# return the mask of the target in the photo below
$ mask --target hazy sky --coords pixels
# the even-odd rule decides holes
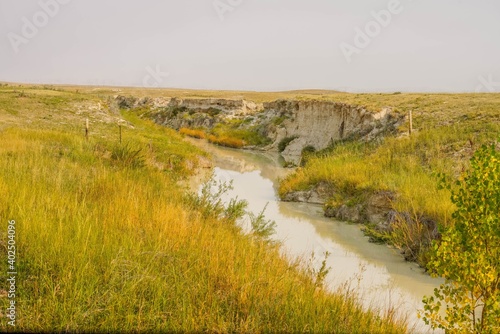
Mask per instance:
[[[500,0],[220,0],[0,0],[0,81],[172,87],[183,88],[256,90],[281,90],[311,88],[357,91],[500,91]]]

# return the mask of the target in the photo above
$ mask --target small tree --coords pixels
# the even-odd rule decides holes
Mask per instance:
[[[453,215],[454,224],[443,232],[441,241],[433,245],[431,260],[428,265],[431,271],[447,280],[434,291],[434,296],[423,297],[424,309],[420,314],[425,322],[434,329],[439,328],[449,333],[500,333],[500,153],[492,145],[480,147],[471,160],[471,167],[465,176],[458,180],[453,188],[448,186],[452,194],[451,199],[457,208]],[[442,307],[446,307],[445,312],[440,312]]]

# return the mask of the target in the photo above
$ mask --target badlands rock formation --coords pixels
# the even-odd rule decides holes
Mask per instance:
[[[382,133],[394,130],[399,124],[403,118],[393,114],[388,107],[376,113],[369,111],[363,107],[328,101],[299,101],[280,100],[264,104],[264,111],[285,119],[276,130],[272,148],[274,148],[285,138],[296,138],[290,142],[282,153],[286,161],[297,164],[300,158],[303,149],[308,146],[312,147],[316,150],[320,150],[337,141],[348,139],[371,140]]]
[[[376,112],[368,110],[365,107],[330,101],[304,100],[281,100],[260,104],[245,100],[217,99],[142,98],[138,99],[129,97],[117,96],[114,100],[118,107],[130,109],[137,108],[147,109],[144,115],[153,119],[156,123],[176,129],[183,127],[192,128],[201,128],[210,131],[215,125],[233,120],[240,121],[240,129],[259,129],[259,135],[268,137],[271,144],[264,148],[270,150],[277,150],[281,143],[286,143],[282,155],[286,162],[293,165],[298,165],[304,148],[322,150],[338,140],[357,140],[368,141],[395,130],[404,121],[405,117],[394,113],[389,107]]]

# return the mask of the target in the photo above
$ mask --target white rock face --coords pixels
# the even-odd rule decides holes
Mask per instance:
[[[398,117],[393,117],[390,108],[386,108],[377,113],[369,111],[362,107],[328,101],[287,101],[281,100],[264,104],[265,113],[269,112],[287,117],[275,132],[276,136],[274,147],[280,141],[287,137],[298,137],[291,141],[282,154],[287,162],[295,164],[299,162],[302,149],[307,146],[311,146],[318,150],[323,149],[333,142],[348,138],[358,138],[362,140],[370,140],[398,121]]]
[[[303,148],[307,146],[308,141],[307,138],[303,137],[298,137],[290,142],[285,149],[281,154],[285,160],[286,162],[291,163],[295,165],[299,164]]]

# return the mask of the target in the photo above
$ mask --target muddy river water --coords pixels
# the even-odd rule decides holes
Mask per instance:
[[[272,238],[281,241],[283,251],[290,256],[301,257],[312,264],[314,268],[319,268],[326,252],[330,254],[326,260],[330,271],[325,281],[329,289],[349,288],[356,292],[364,306],[376,308],[384,312],[388,310],[396,310],[400,316],[407,316],[412,332],[420,333],[431,332],[417,316],[417,310],[423,309],[422,296],[433,294],[433,289],[442,283],[441,279],[431,278],[416,264],[405,262],[402,256],[394,249],[387,246],[370,243],[357,225],[325,218],[320,205],[281,202],[277,195],[278,180],[291,171],[281,167],[277,154],[227,149],[213,146],[202,141],[192,140],[193,143],[212,154],[214,165],[214,178],[219,181],[232,182],[234,188],[225,195],[225,201],[236,197],[248,201],[248,210],[257,215],[266,206],[265,217],[276,222],[276,232]],[[242,222],[244,229],[249,229],[248,222]]]

